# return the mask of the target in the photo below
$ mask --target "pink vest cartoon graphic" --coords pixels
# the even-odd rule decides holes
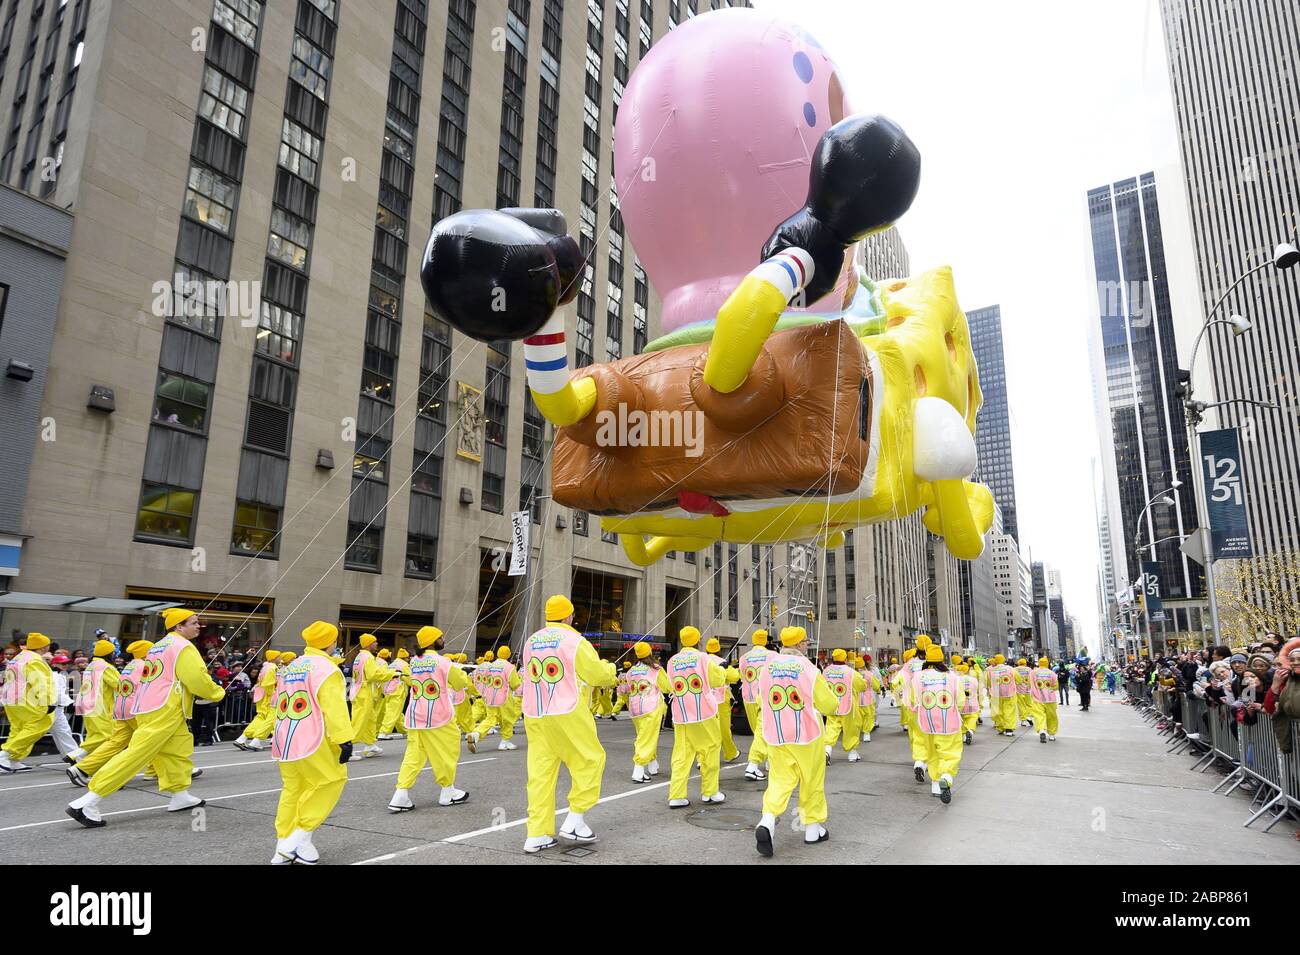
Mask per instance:
[[[718,701],[710,686],[708,673],[709,656],[693,649],[685,649],[670,658],[666,670],[673,693],[671,704],[674,723],[684,724],[702,722],[715,718],[718,710]]]
[[[863,677],[865,684],[865,688],[862,692],[858,694],[858,705],[861,707],[874,706],[876,701],[875,692],[873,685],[873,677],[879,679],[874,671],[867,670],[863,673]]]
[[[278,671],[277,699],[275,705],[275,724],[272,736],[272,757],[281,762],[297,761],[312,756],[320,747],[325,737],[325,725],[319,701],[320,687],[327,678],[338,670],[331,660],[323,656],[303,655]]]
[[[851,712],[854,702],[852,690],[852,669],[842,664],[833,664],[825,668],[823,674],[838,701],[836,716],[846,716]]]
[[[133,716],[155,712],[163,707],[173,692],[182,693],[182,687],[176,677],[176,661],[182,651],[190,645],[189,641],[176,633],[170,633],[153,645],[143,659],[143,666],[138,677],[138,685],[134,693],[135,701]]]
[[[723,707],[726,701],[727,695],[727,685],[724,680],[723,686],[715,688],[711,688],[715,702],[719,709]],[[708,654],[709,661],[714,664],[725,670],[726,666],[726,662],[724,658],[712,654]]]
[[[352,684],[349,690],[348,699],[354,702],[365,683],[364,675],[367,664],[374,656],[367,650],[363,649],[358,652],[352,666]]]
[[[968,715],[980,713],[979,683],[976,677],[968,673],[958,675],[965,694],[965,698],[960,708],[961,715]]]
[[[1058,682],[1056,674],[1051,669],[1037,668],[1031,672],[1030,683],[1030,694],[1035,701],[1041,703],[1055,703],[1058,699]]]
[[[1016,690],[1017,694],[1028,695],[1030,691],[1030,678],[1032,671],[1028,666],[1016,666],[1013,671],[1014,675]]]
[[[9,706],[27,705],[25,701],[27,684],[26,671],[27,666],[40,658],[36,653],[28,650],[23,650],[12,659],[4,672],[4,680],[3,685],[0,689],[0,705]]]
[[[504,706],[510,694],[510,678],[515,672],[514,665],[508,661],[496,661],[484,667],[485,673],[483,695],[486,707],[499,707]]]
[[[413,658],[410,662],[409,672],[410,678],[409,695],[404,725],[409,730],[435,729],[446,725],[452,718],[453,699],[447,684],[451,665],[448,659],[435,653],[429,653]]]
[[[107,661],[98,658],[91,661],[84,672],[74,709],[77,715],[86,716],[100,716],[104,708],[103,692],[103,676],[109,665]]]
[[[657,685],[658,668],[645,663],[637,663],[627,673],[629,687],[628,704],[629,711],[634,718],[655,714],[662,702],[662,694]]]
[[[1016,693],[1015,686],[1015,675],[1013,670],[1005,664],[1000,664],[989,668],[987,672],[989,683],[988,690],[990,698],[999,699],[1014,697]]]
[[[578,698],[578,683],[576,671],[576,656],[581,637],[570,628],[559,626],[548,626],[532,634],[524,646],[521,660],[524,679],[529,685],[521,696],[524,716],[532,718],[566,714],[576,709]]]
[[[757,683],[760,671],[767,661],[774,653],[765,647],[754,647],[742,656],[740,661],[741,677],[741,689],[742,701],[746,704],[759,703],[759,697]]]
[[[933,669],[920,671],[916,682],[917,708],[917,724],[921,732],[932,735],[945,735],[960,732],[961,718],[957,700],[959,693],[957,674]]]
[[[821,720],[813,704],[814,693],[818,671],[813,663],[802,657],[791,655],[773,654],[759,676],[759,691],[762,704],[762,728],[764,739],[768,744],[776,746],[817,742],[823,731]]]
[[[116,694],[113,703],[113,719],[117,721],[125,721],[133,718],[134,695],[141,670],[144,665],[144,659],[133,659],[126,664],[121,672]]]
[[[268,674],[274,679],[276,671],[276,666],[273,662],[267,661],[262,666],[258,673],[256,683],[253,690],[252,697],[254,704],[260,703],[265,697],[266,691],[264,683]]]

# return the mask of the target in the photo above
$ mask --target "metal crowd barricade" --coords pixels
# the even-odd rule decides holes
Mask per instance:
[[[242,731],[245,726],[252,721],[255,715],[256,705],[252,699],[252,692],[244,692],[228,693],[226,697],[217,704],[216,729],[217,741],[220,741],[220,733],[222,729],[235,728]]]
[[[1241,778],[1239,767],[1239,754],[1236,733],[1236,725],[1230,710],[1226,706],[1205,704],[1206,708],[1210,745],[1209,761],[1201,769],[1202,773],[1217,761],[1221,761],[1230,765],[1232,769],[1228,777],[1216,786],[1215,790],[1227,783]]]
[[[1197,763],[1192,766],[1193,770],[1204,760],[1211,758],[1213,753],[1209,738],[1208,707],[1202,699],[1192,694],[1180,693],[1182,720],[1182,729],[1177,742],[1170,752],[1183,752],[1189,749],[1198,755]]]
[[[1284,784],[1283,761],[1270,718],[1261,714],[1253,725],[1243,722],[1238,725],[1238,737],[1241,771],[1259,784],[1252,799],[1252,806],[1259,805],[1258,810],[1242,825],[1249,826],[1266,814],[1272,812],[1272,817],[1265,829],[1266,832],[1290,811]],[[1275,808],[1281,802],[1280,810]]]
[[[1288,754],[1280,754],[1282,765],[1283,793],[1289,810],[1294,813],[1300,813],[1300,754],[1295,749],[1300,740],[1300,720],[1291,720],[1290,727],[1292,746],[1292,752]]]

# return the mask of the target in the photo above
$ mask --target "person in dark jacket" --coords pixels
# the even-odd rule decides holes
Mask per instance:
[[[1075,687],[1080,698],[1081,710],[1085,711],[1089,710],[1091,692],[1094,673],[1087,660],[1077,662],[1074,672]]]
[[[1061,704],[1069,705],[1070,671],[1064,659],[1058,665],[1056,671],[1058,682],[1058,692]]]

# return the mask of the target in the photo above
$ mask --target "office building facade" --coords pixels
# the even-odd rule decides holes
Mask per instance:
[[[1002,514],[1004,532],[1019,542],[1010,423],[1000,305],[966,311],[984,401],[978,417],[976,439],[978,463],[975,479],[989,487]]]

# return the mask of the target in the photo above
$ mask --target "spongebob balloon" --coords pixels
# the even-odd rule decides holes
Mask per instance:
[[[615,179],[625,230],[661,300],[663,336],[632,357],[571,370],[563,311],[593,274],[559,211],[539,209],[469,210],[438,221],[426,248],[420,276],[434,313],[478,340],[523,339],[529,388],[540,412],[557,427],[551,488],[556,503],[600,515],[603,530],[617,532],[631,561],[647,566],[671,550],[697,550],[721,541],[746,545],[804,539],[838,547],[845,529],[924,511],[924,524],[961,560],[978,557],[993,516],[988,488],[968,481],[977,461],[973,433],[982,398],[968,330],[946,266],[905,279],[864,275],[858,264],[861,240],[890,226],[909,209],[919,186],[920,156],[902,129],[885,117],[853,113],[835,65],[812,37],[796,26],[748,8],[706,13],[679,25],[647,53],[625,87],[615,128]]]

